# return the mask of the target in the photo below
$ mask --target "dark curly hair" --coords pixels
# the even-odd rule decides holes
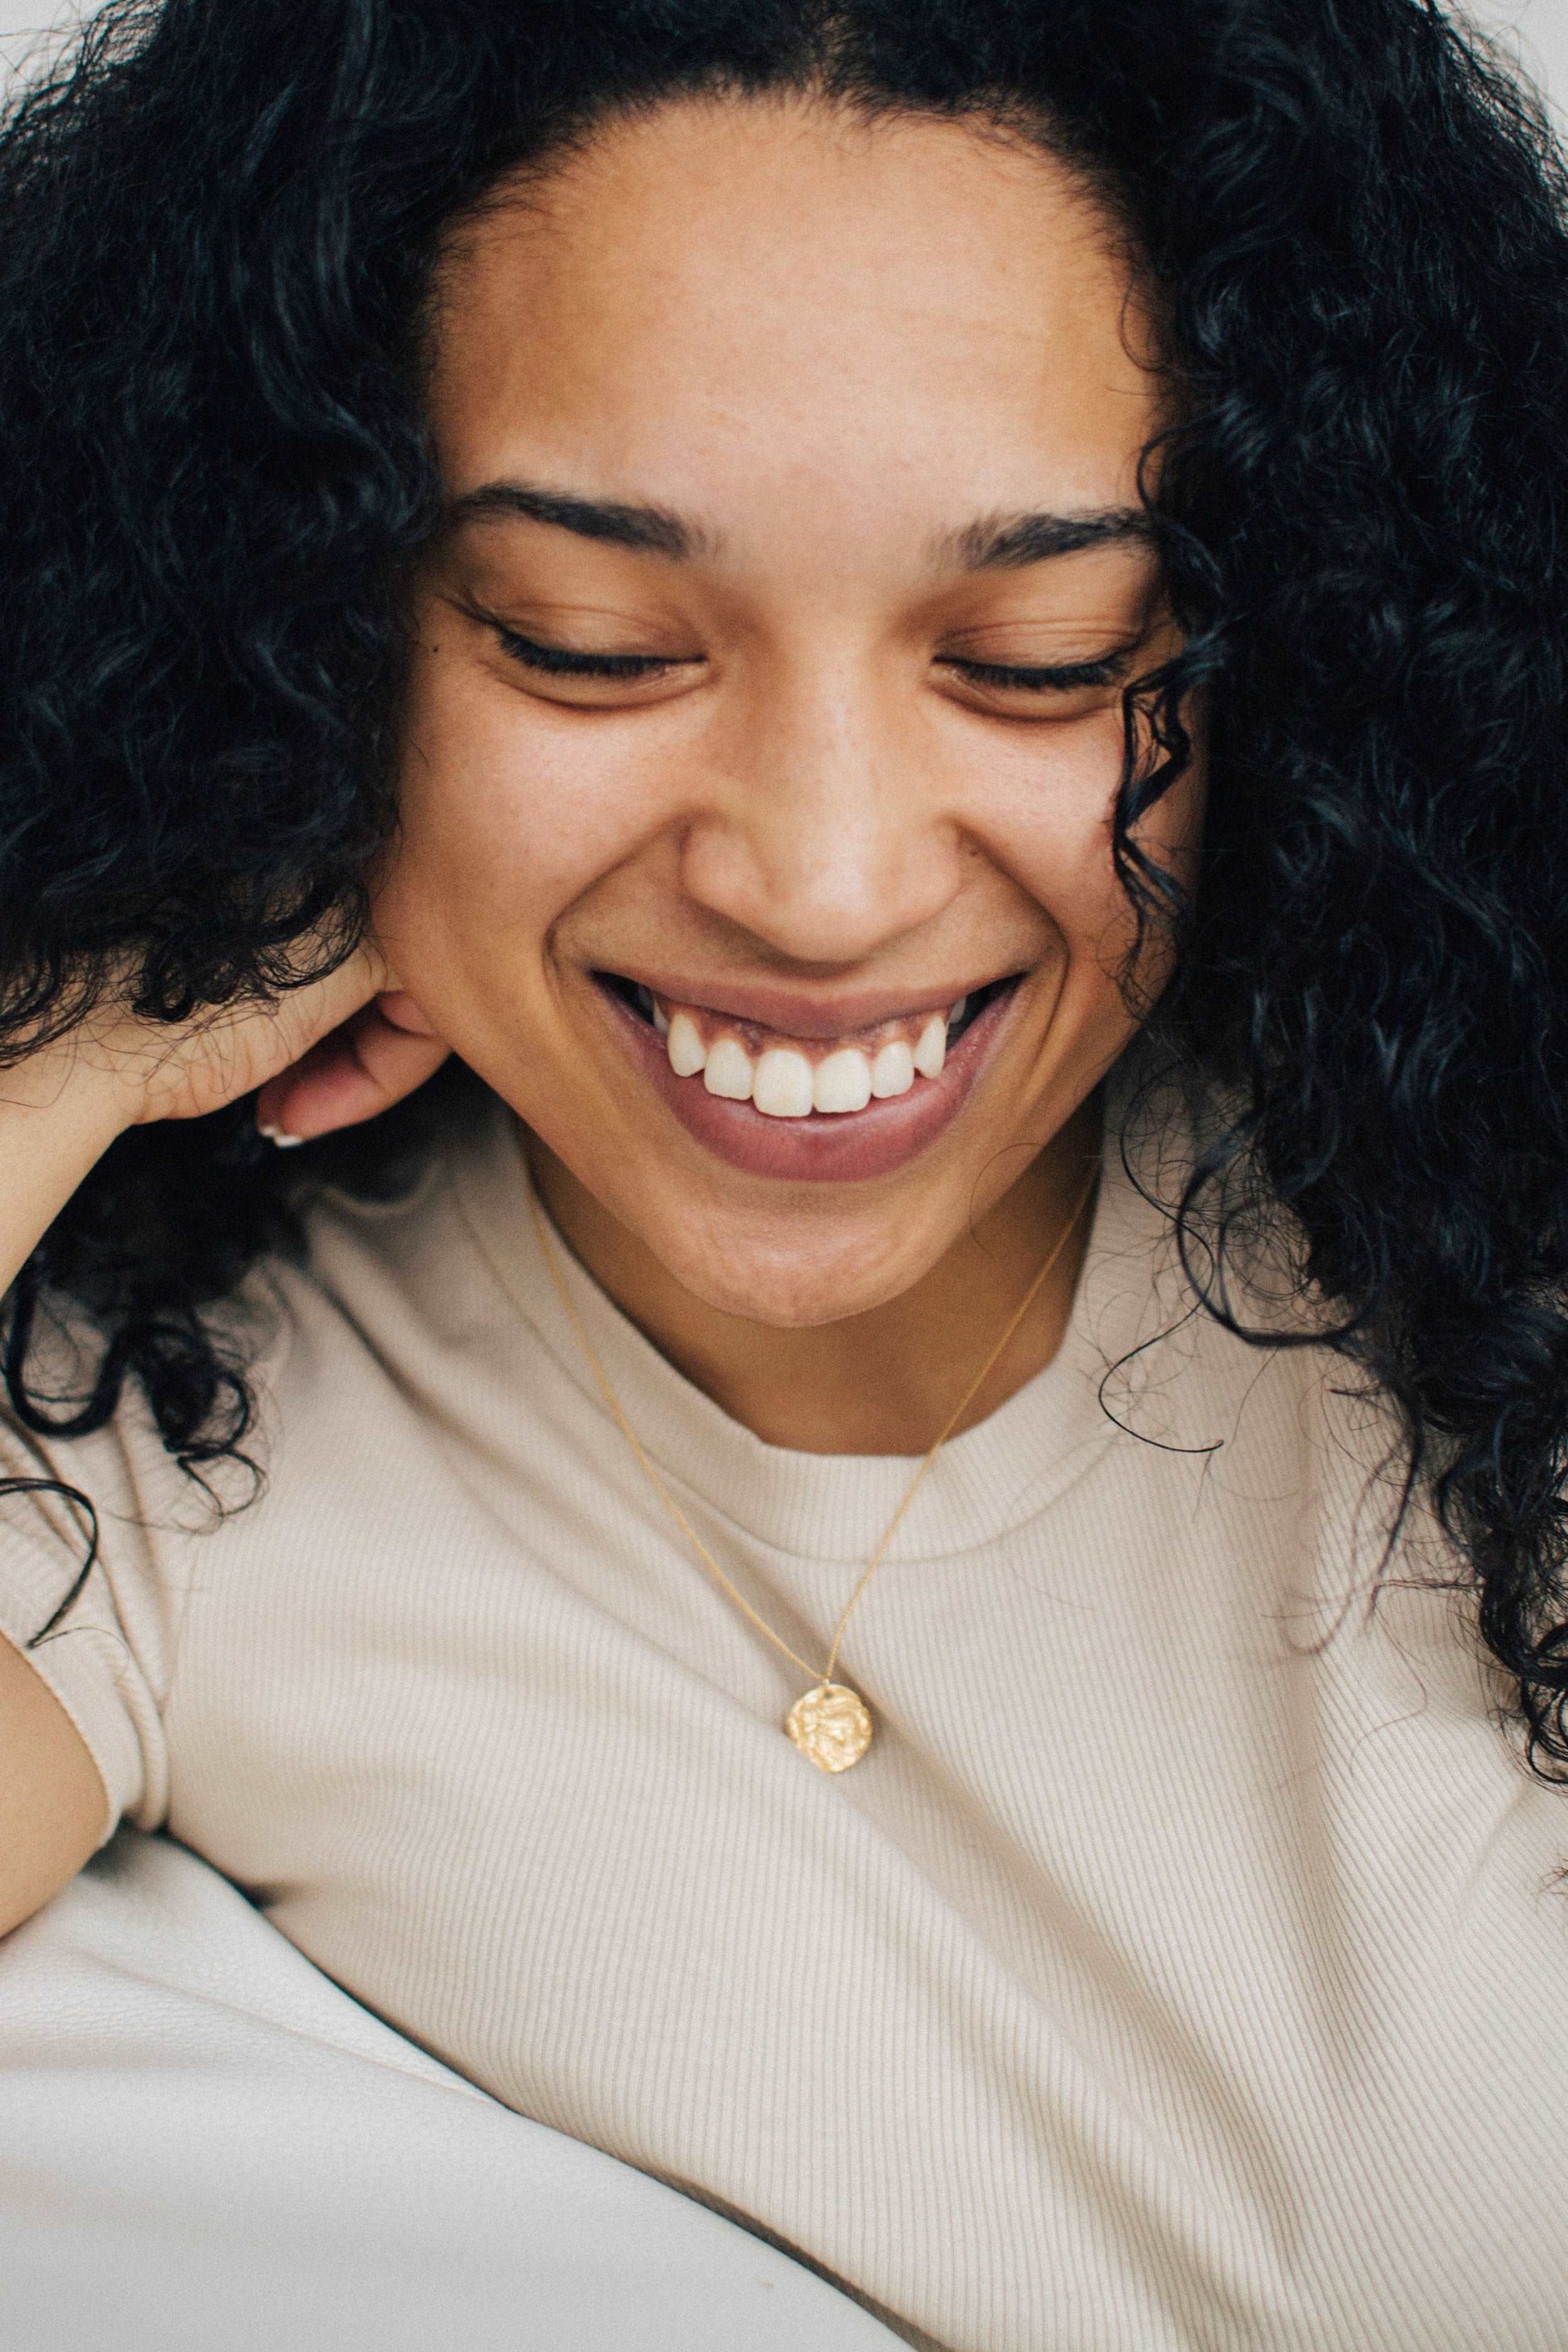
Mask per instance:
[[[67,1028],[109,989],[156,1021],[297,983],[350,950],[364,919],[366,866],[390,835],[406,580],[439,509],[419,403],[425,296],[443,235],[508,172],[544,158],[612,110],[688,91],[814,89],[875,110],[919,110],[1024,123],[1089,173],[1127,226],[1156,299],[1180,406],[1145,492],[1187,651],[1133,694],[1117,829],[1121,873],[1143,919],[1173,927],[1180,961],[1150,1034],[1222,1106],[1173,1204],[1194,1281],[1212,1312],[1245,1328],[1227,1266],[1263,1209],[1288,1226],[1310,1315],[1258,1345],[1325,1341],[1398,1408],[1412,1492],[1426,1487],[1475,1583],[1484,1639],[1518,1684],[1537,1766],[1568,1767],[1568,190],[1541,110],[1433,0],[118,0],[22,94],[0,136],[0,1057]],[[243,1361],[216,1337],[211,1311],[263,1251],[295,1245],[292,1165],[258,1147],[244,1104],[205,1121],[127,1133],[55,1223],[11,1294],[4,1376],[20,1423],[59,1437],[100,1427],[134,1380],[172,1451],[193,1468],[243,1445],[249,1408]],[[1140,857],[1131,827],[1190,756],[1181,715],[1201,688],[1212,750],[1207,846],[1191,898]],[[83,1394],[43,1392],[37,1318],[50,1296],[76,1301],[102,1343]],[[415,1133],[418,1106],[312,1158],[354,1153],[367,1177]]]

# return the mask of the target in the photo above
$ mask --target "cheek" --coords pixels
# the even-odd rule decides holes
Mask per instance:
[[[467,960],[542,940],[552,925],[637,845],[638,794],[628,784],[606,731],[546,712],[470,665],[431,660],[419,666],[408,698],[401,774],[399,844],[378,902],[383,929],[447,934]]]
[[[1118,934],[1125,923],[1128,904],[1117,880],[1112,852],[1112,821],[1122,761],[1121,715],[1112,710],[1054,730],[1046,738],[1025,736],[994,752],[987,765],[984,793],[972,803],[984,813],[975,830],[981,852],[1034,902],[1058,940],[1058,951],[1070,961],[1099,953],[1109,934]]]
[[[1047,910],[1070,947],[1092,948],[1098,955],[1123,955],[1135,943],[1136,915],[1117,874],[1114,853],[1114,819],[1124,764],[1124,730],[1119,709],[1098,715],[1049,768],[1025,854],[1028,870],[1018,875]],[[1190,766],[1133,829],[1132,843],[1188,890],[1194,885],[1205,803],[1205,765],[1201,729],[1194,725],[1194,748]],[[1149,954],[1157,964],[1163,950],[1152,937]]]

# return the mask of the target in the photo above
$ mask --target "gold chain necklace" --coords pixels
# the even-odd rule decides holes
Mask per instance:
[[[822,1770],[837,1774],[858,1762],[871,1744],[875,1727],[868,1707],[856,1689],[835,1679],[839,1654],[850,1619],[940,1452],[1009,1344],[1061,1255],[1094,1191],[1098,1170],[1090,1177],[1066,1223],[997,1341],[924,1456],[877,1548],[863,1569],[837,1624],[825,1665],[820,1674],[777,1633],[745,1599],[708,1549],[669,1492],[630,1423],[594,1349],[563,1276],[534,1188],[530,1184],[530,1205],[545,1265],[601,1394],[646,1478],[720,1588],[776,1650],[814,1680],[788,1713],[784,1727],[793,1743]]]

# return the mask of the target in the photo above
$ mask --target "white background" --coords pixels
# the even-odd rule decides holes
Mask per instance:
[[[1507,46],[1553,99],[1561,114],[1568,119],[1568,0],[1473,0],[1469,13],[1487,28],[1498,30]],[[16,5],[16,0],[0,0],[0,5]]]
[[[1568,119],[1568,0],[1469,0],[1470,14],[1487,27],[1500,31],[1511,54],[1517,57],[1555,100],[1561,112]],[[70,22],[82,11],[69,0],[0,0],[0,56],[13,63],[26,51],[30,30]],[[1148,0],[1152,8],[1163,5],[1163,0]],[[299,0],[301,6],[312,5],[312,0]]]

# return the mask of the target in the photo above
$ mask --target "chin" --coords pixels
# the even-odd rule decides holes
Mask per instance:
[[[681,1287],[714,1310],[769,1328],[788,1330],[818,1327],[872,1311],[913,1286],[941,1255],[948,1237],[935,1236],[926,1253],[916,1253],[862,1215],[824,1216],[820,1203],[797,1217],[773,1215],[760,1232],[758,1221],[740,1214],[731,1219],[697,1202],[679,1202],[655,1221],[646,1213],[623,1219]]]

